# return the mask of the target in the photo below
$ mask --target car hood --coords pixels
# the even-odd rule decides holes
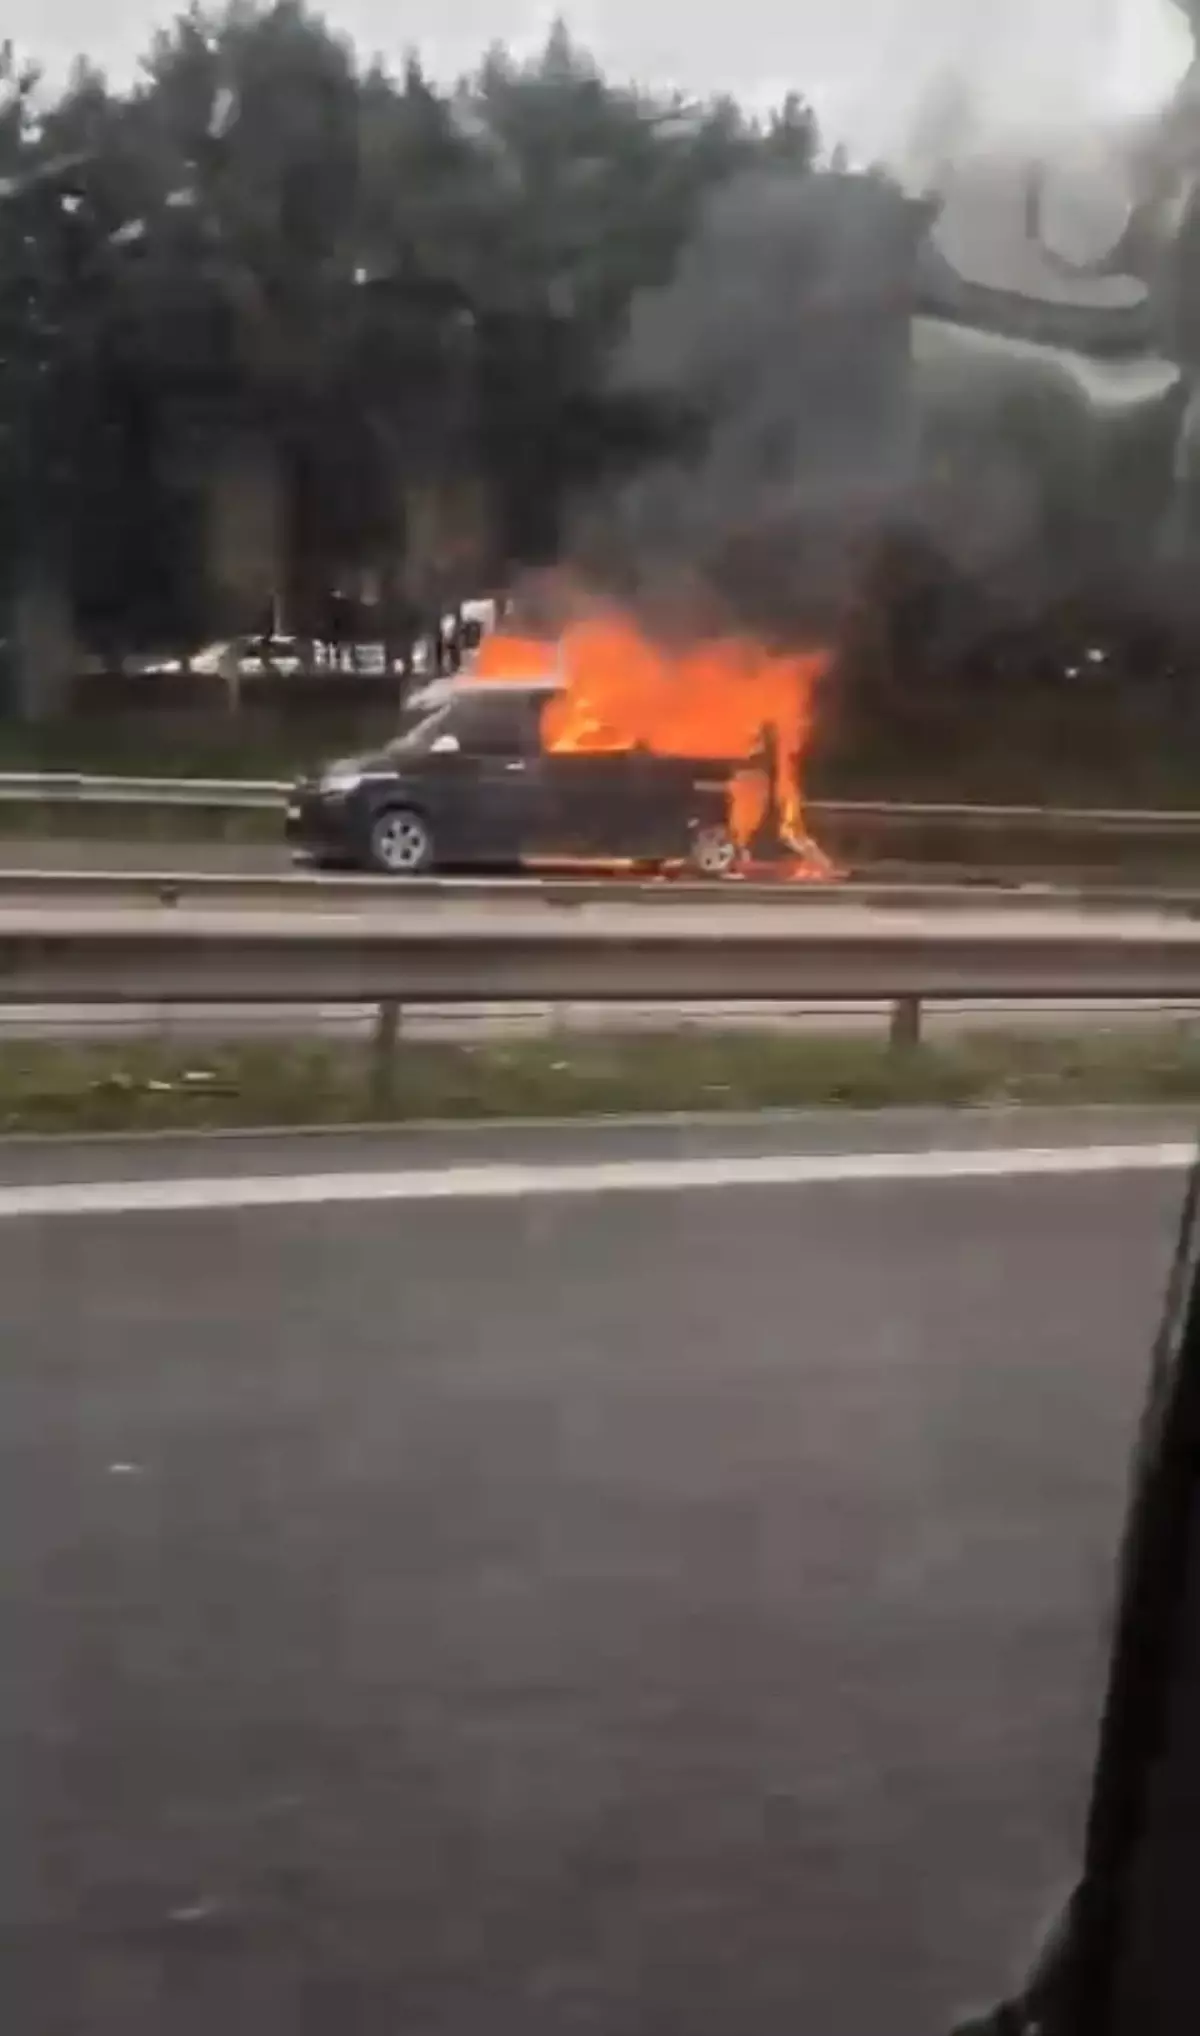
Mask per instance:
[[[323,760],[302,775],[301,782],[315,785],[330,777],[341,777],[385,775],[395,775],[398,769],[394,760],[379,753],[369,755],[341,757]]]

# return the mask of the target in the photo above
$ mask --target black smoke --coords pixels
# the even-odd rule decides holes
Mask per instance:
[[[590,503],[572,550],[589,575],[615,588],[657,626],[744,627],[777,640],[838,637],[884,558],[897,551],[949,585],[946,655],[957,656],[964,635],[1119,596],[1131,607],[1161,612],[1166,599],[1160,555],[1172,501],[1186,385],[1156,353],[1152,307],[1141,283],[1066,278],[1037,249],[1022,194],[1023,165],[999,156],[962,165],[950,200],[913,197],[886,175],[787,169],[744,176],[715,195],[668,284],[636,299],[613,379],[624,390],[656,400],[680,420],[676,449],[603,504]],[[1097,392],[1114,365],[1123,379],[1117,401]]]
[[[681,417],[681,447],[589,516],[581,532],[577,555],[658,622],[745,627],[772,638],[829,636],[855,589],[866,550],[902,515],[916,483],[918,461],[910,383],[910,339],[918,250],[932,212],[879,175],[782,171],[739,178],[715,196],[669,283],[636,299],[613,378],[621,388],[658,398]]]

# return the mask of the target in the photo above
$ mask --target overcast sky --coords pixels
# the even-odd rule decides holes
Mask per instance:
[[[397,60],[412,41],[437,73],[451,76],[471,63],[490,40],[534,42],[557,10],[612,72],[697,92],[729,87],[750,100],[773,98],[794,85],[818,104],[830,139],[844,138],[870,152],[886,150],[931,81],[956,64],[985,86],[995,111],[1035,117],[1084,117],[1093,109],[1137,110],[1157,102],[1183,67],[1190,45],[1170,0],[739,0],[729,6],[684,0],[572,0],[560,9],[518,0],[329,0],[326,16],[353,36],[363,52]],[[129,75],[154,26],[171,17],[173,8],[135,0],[6,0],[3,32],[58,73],[83,49],[121,80]]]

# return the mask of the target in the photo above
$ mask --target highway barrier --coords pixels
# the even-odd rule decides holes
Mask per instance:
[[[916,1043],[926,1000],[1066,1001],[1096,999],[1155,1002],[1200,998],[1200,924],[1184,919],[1050,912],[903,915],[850,908],[796,918],[752,905],[644,912],[623,906],[552,910],[511,902],[435,913],[409,908],[384,915],[144,910],[51,911],[0,909],[0,1000],[23,1004],[345,1004],[378,1006],[381,1051],[390,1051],[398,1009],[413,1004],[616,1002],[884,1001],[893,1007],[892,1037],[898,1048]]]
[[[846,868],[894,876],[918,875],[935,868],[944,876],[969,877],[988,872],[1012,879],[1068,871],[1101,880],[1138,872],[1147,882],[1194,871],[1200,881],[1200,810],[1108,809],[821,799],[807,808],[814,834]],[[215,826],[239,814],[282,815],[289,785],[283,780],[153,778],[55,772],[0,774],[0,806],[43,807],[61,824],[65,814],[90,809],[129,817],[186,812],[210,819]]]
[[[434,876],[399,880],[374,875],[317,873],[300,869],[229,872],[199,869],[0,868],[0,903],[72,904],[108,907],[166,904],[186,908],[303,908],[316,911],[383,910],[468,902],[553,907],[603,903],[653,907],[751,904],[813,912],[854,904],[881,910],[1026,910],[1041,904],[1091,911],[1138,910],[1200,916],[1200,886],[1123,884],[1080,887],[1039,883],[850,880],[832,884],[764,880],[655,878],[561,871],[510,876]]]
[[[54,772],[0,774],[0,803],[117,807],[208,808],[215,810],[279,810],[284,805],[288,788],[286,782],[218,779],[159,778]]]
[[[1019,803],[1002,804],[839,799],[814,801],[807,810],[814,825],[850,826],[899,825],[979,826],[1007,835],[1028,826],[1065,835],[1129,836],[1133,833],[1200,840],[1200,810],[1084,807],[1061,808]],[[291,784],[286,780],[130,776],[63,772],[0,773],[0,802],[64,802],[91,804],[255,807],[270,809],[284,805]]]

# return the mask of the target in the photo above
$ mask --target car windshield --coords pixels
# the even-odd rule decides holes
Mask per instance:
[[[461,750],[470,754],[512,754],[537,749],[540,715],[547,696],[547,688],[514,686],[498,683],[457,689],[448,697],[415,703],[410,725],[402,724],[400,732],[387,747],[387,756],[397,758],[429,753],[441,739],[452,738]]]
[[[386,745],[385,754],[389,757],[400,757],[428,752],[439,735],[454,733],[455,702],[446,700],[437,705],[412,708],[407,714],[402,713],[400,728],[395,737]]]

